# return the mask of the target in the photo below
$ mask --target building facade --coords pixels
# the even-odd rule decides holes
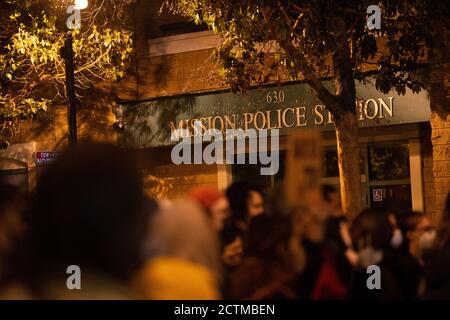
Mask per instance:
[[[136,33],[136,52],[132,68],[124,82],[110,88],[116,97],[115,101],[96,102],[79,112],[80,136],[96,140],[114,142],[138,154],[147,190],[159,198],[180,199],[195,186],[209,186],[223,190],[233,181],[244,179],[253,181],[267,189],[283,179],[287,137],[297,130],[316,128],[323,132],[323,183],[339,186],[336,143],[332,120],[326,108],[305,83],[283,81],[252,89],[244,95],[231,93],[220,80],[211,54],[221,39],[212,32],[185,22],[182,18],[169,15],[157,15],[162,1],[138,1],[133,10]],[[425,91],[419,94],[407,93],[404,97],[392,92],[386,95],[376,91],[372,85],[358,84],[356,106],[360,125],[361,181],[366,206],[388,206],[402,211],[413,210],[435,213],[435,196],[430,121],[430,101]],[[204,129],[215,128],[222,131],[233,128],[262,130],[267,129],[280,129],[279,151],[280,157],[280,170],[275,176],[263,176],[259,174],[260,164],[174,164],[170,155],[176,141],[169,139],[176,128],[192,130],[196,119]],[[32,135],[18,137],[15,145],[0,153],[0,174],[3,178],[29,189],[36,185],[40,168],[55,155],[50,152],[63,148],[67,126],[65,122],[65,106],[59,106],[48,117],[45,128]],[[251,155],[251,143],[236,153]],[[123,130],[116,130],[114,123],[123,125]]]

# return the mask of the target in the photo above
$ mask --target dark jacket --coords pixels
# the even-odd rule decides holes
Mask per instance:
[[[425,269],[426,289],[424,299],[443,300],[450,300],[450,241],[448,241],[442,248],[430,251],[424,256],[425,264]]]
[[[381,289],[369,289],[367,285],[367,281],[372,274],[367,272],[367,269],[363,268],[357,268],[352,272],[351,287],[351,298],[354,300],[397,300],[404,299],[399,285],[394,273],[391,263],[385,260],[378,264],[381,273],[380,278]]]
[[[293,282],[293,287],[299,299],[304,300],[340,300],[348,298],[347,289],[340,277],[335,264],[335,258],[332,251],[326,243],[315,243],[303,239],[302,244],[306,254],[306,267],[302,274],[296,277]]]
[[[290,286],[290,275],[286,273],[286,276],[279,275],[277,279],[273,278],[272,274],[267,268],[267,263],[256,257],[246,257],[243,261],[230,275],[230,293],[229,298],[234,299],[267,300],[291,300],[297,298],[295,292]]]
[[[344,217],[332,217],[327,221],[326,236],[326,243],[328,247],[332,252],[335,262],[336,269],[344,285],[348,287],[350,283],[350,279],[352,267],[347,258],[345,254],[347,249],[347,247],[343,241],[341,235],[341,223],[348,220]]]
[[[423,277],[423,269],[418,260],[409,253],[409,251],[399,249],[394,252],[395,256],[393,257],[392,266],[392,270],[399,286],[401,295],[406,299],[411,300],[418,299],[418,291],[420,282]]]
[[[352,299],[361,300],[393,300],[416,299],[420,278],[421,280],[422,271],[418,261],[408,253],[395,249],[388,249],[383,252],[383,258],[381,262],[377,264],[380,269],[381,290],[374,289],[370,290],[367,286],[367,280],[374,273],[368,273],[366,268],[358,268],[353,271],[351,285],[351,293]]]

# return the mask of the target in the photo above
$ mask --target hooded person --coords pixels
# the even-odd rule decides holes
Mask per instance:
[[[144,243],[143,253],[148,262],[144,266],[136,275],[132,285],[148,299],[159,300],[214,300],[220,298],[219,288],[221,275],[221,267],[218,240],[210,222],[201,207],[195,202],[184,200],[175,202],[171,205],[164,207],[151,219],[147,241]]]

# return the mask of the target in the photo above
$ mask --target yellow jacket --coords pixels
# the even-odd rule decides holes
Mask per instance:
[[[206,268],[201,265],[197,264],[177,258],[167,257],[159,257],[148,261],[138,273],[133,282],[133,287],[141,293],[146,299],[159,300],[216,300],[220,298],[217,282],[212,273]]]

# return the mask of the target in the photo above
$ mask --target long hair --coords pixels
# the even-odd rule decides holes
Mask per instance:
[[[367,208],[357,215],[352,224],[350,232],[354,245],[359,249],[369,246],[379,249],[384,249],[389,248],[393,232],[393,228],[390,222],[386,211],[374,208]]]
[[[159,210],[150,221],[150,232],[145,242],[143,250],[144,256],[148,259],[155,258],[161,256],[178,258],[182,260],[201,265],[206,268],[215,276],[217,281],[221,281],[222,270],[218,237],[206,215],[198,204],[192,201],[186,200],[175,202]]]
[[[226,191],[226,195],[229,201],[232,218],[237,221],[248,221],[248,211],[247,202],[251,191],[257,192],[263,194],[262,190],[257,186],[243,181],[239,181],[232,184]]]

